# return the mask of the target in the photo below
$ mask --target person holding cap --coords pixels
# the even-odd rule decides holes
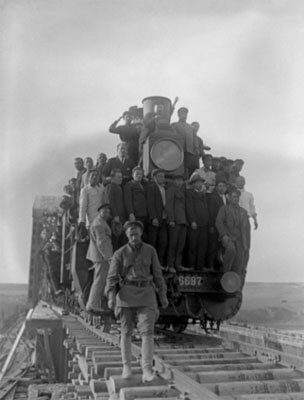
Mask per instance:
[[[124,226],[126,235],[128,239],[128,243],[115,252],[110,265],[105,292],[108,299],[108,305],[110,309],[115,310],[115,315],[120,317],[121,325],[121,351],[123,366],[123,371],[122,375],[124,379],[130,379],[132,375],[131,365],[132,363],[131,340],[132,333],[137,319],[138,323],[138,328],[142,338],[142,366],[143,374],[142,378],[143,382],[151,382],[155,377],[152,368],[153,363],[154,331],[154,326],[159,314],[156,295],[156,289],[162,308],[168,307],[168,300],[166,294],[166,285],[162,273],[156,250],[150,245],[142,241],[143,227],[141,221],[127,221]]]
[[[208,247],[208,232],[209,220],[206,190],[203,184],[204,180],[199,174],[193,174],[189,182],[191,188],[186,191],[186,211],[189,224],[188,233],[188,260],[190,269],[205,270],[206,266],[206,258]]]
[[[93,262],[94,274],[93,282],[90,291],[89,297],[86,306],[86,311],[94,313],[99,313],[107,311],[107,304],[104,298],[103,298],[109,266],[109,261],[113,255],[113,251],[111,239],[111,230],[108,224],[108,222],[111,216],[111,209],[109,204],[102,204],[98,209],[98,214],[93,221],[90,228],[90,242],[86,258]]]

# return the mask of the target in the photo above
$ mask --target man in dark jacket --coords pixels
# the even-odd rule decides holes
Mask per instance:
[[[106,186],[105,191],[105,201],[110,204],[114,224],[120,224],[121,227],[126,220],[126,216],[124,203],[123,192],[121,185],[122,181],[122,172],[118,169],[113,169],[111,173],[111,183]],[[124,244],[125,240],[124,232],[113,238],[113,247],[114,251]]]
[[[214,269],[216,265],[216,258],[220,243],[219,242],[219,235],[217,230],[215,226],[216,218],[220,208],[224,205],[228,204],[228,200],[226,197],[227,185],[226,181],[222,180],[218,180],[214,191],[209,198],[209,220],[210,224],[209,229],[209,249],[208,260],[210,268]]]
[[[105,177],[109,177],[111,173],[112,170],[116,169],[120,169],[122,173],[123,180],[123,184],[124,183],[128,181],[132,178],[132,170],[135,166],[135,164],[132,160],[128,158],[127,145],[124,143],[120,143],[117,147],[117,156],[109,159],[106,164],[103,170],[103,174]]]
[[[120,118],[113,122],[109,128],[109,132],[120,135],[120,140],[126,144],[129,158],[133,161],[135,165],[138,163],[138,157],[139,159],[138,150],[139,145],[138,143],[140,131],[139,130],[137,124],[133,124],[132,121],[131,114],[126,110]],[[121,119],[124,119],[125,123],[124,125],[117,126]]]
[[[142,182],[144,174],[142,167],[135,167],[132,171],[132,181],[126,183],[124,187],[124,196],[125,206],[127,213],[128,220],[132,222],[136,220],[141,221],[145,228],[147,216],[146,193]]]
[[[166,211],[168,224],[169,240],[167,255],[167,265],[172,272],[174,269],[180,271],[186,269],[181,265],[183,250],[185,245],[187,229],[186,207],[186,203],[184,183],[184,179],[182,175],[178,175],[173,178],[173,184],[166,190]]]
[[[156,169],[152,171],[153,183],[150,184],[147,189],[147,202],[149,223],[148,232],[148,242],[157,250],[161,266],[165,266],[165,255],[167,247],[168,239],[167,219],[165,209],[166,202],[165,179],[165,171],[161,169]]]
[[[191,188],[186,193],[186,208],[189,225],[188,232],[188,256],[189,266],[191,269],[202,270],[206,269],[206,258],[208,246],[208,230],[209,220],[207,199],[203,184],[203,179],[197,174],[191,176],[190,182]]]
[[[250,239],[250,227],[248,215],[246,210],[239,206],[240,192],[236,189],[232,189],[230,196],[230,203],[221,207],[216,218],[216,227],[225,250],[223,257],[224,271],[233,271],[238,273],[244,284],[246,270],[246,265],[249,257]]]

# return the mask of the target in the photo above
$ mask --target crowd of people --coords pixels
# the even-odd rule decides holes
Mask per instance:
[[[124,369],[123,376],[128,379],[131,375],[131,336],[136,316],[143,339],[143,380],[149,381],[155,378],[152,372],[153,344],[153,327],[158,315],[158,309],[154,290],[156,286],[161,304],[164,308],[168,306],[164,273],[175,274],[181,271],[212,271],[220,269],[224,271],[236,271],[244,281],[244,266],[248,262],[250,242],[250,217],[256,230],[258,224],[253,195],[245,190],[245,180],[241,173],[244,163],[241,159],[231,160],[224,157],[215,157],[204,152],[209,149],[197,135],[199,123],[186,123],[188,111],[184,106],[178,110],[179,121],[171,125],[180,136],[184,145],[185,174],[174,175],[168,180],[164,169],[155,169],[146,177],[142,166],[141,147],[143,131],[146,138],[153,128],[153,123],[163,111],[159,107],[140,124],[133,124],[128,111],[110,126],[110,132],[119,134],[122,141],[118,144],[116,156],[108,159],[105,153],[100,153],[95,164],[91,157],[75,159],[76,176],[70,179],[65,188],[61,206],[66,212],[71,225],[75,228],[78,240],[90,240],[87,257],[93,264],[94,277],[86,307],[87,312],[104,312],[110,308],[119,313],[122,326],[121,344]],[[125,125],[117,126],[123,117]]]

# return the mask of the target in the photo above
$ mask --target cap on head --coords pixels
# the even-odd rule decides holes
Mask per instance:
[[[236,159],[234,162],[234,164],[239,164],[243,165],[244,163],[245,162],[241,159]]]
[[[190,179],[189,182],[191,184],[193,184],[198,181],[204,182],[204,179],[198,174],[193,174]]]
[[[139,221],[128,221],[126,222],[125,223],[123,227],[126,232],[129,228],[140,228],[143,232],[144,228],[143,224]]]
[[[111,208],[110,204],[106,203],[105,203],[101,205],[100,205],[97,210],[99,213],[100,210],[105,208],[111,210]]]
[[[177,113],[179,114],[180,112],[184,112],[188,113],[189,112],[188,108],[184,107],[182,107],[178,109]]]

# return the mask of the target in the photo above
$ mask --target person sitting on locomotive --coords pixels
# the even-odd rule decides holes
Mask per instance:
[[[110,158],[107,162],[103,170],[103,173],[105,177],[110,177],[111,173],[111,171],[115,169],[119,169],[122,173],[123,177],[123,184],[128,181],[131,180],[132,176],[132,171],[135,166],[135,164],[132,160],[128,158],[128,154],[127,145],[124,143],[119,143],[117,146],[117,156],[115,157]]]
[[[236,180],[240,175],[240,173],[243,167],[244,163],[245,162],[241,159],[236,159],[233,163],[231,168],[230,179],[230,183],[233,185],[235,185]]]
[[[252,218],[254,222],[254,229],[256,230],[258,227],[257,215],[254,202],[254,198],[252,193],[246,191],[245,188],[246,181],[244,177],[239,175],[236,179],[235,184],[238,190],[241,192],[239,204],[242,207],[247,211],[249,218]]]
[[[108,131],[115,134],[119,134],[120,140],[126,144],[129,157],[134,163],[136,166],[139,159],[139,138],[140,132],[137,125],[132,123],[132,118],[130,112],[126,111],[115,121],[111,124]],[[124,119],[125,123],[124,125],[118,126],[116,125],[122,120],[120,119]]]
[[[140,221],[143,225],[145,230],[146,222],[148,214],[147,210],[146,197],[146,192],[145,187],[143,184],[144,170],[138,166],[132,169],[132,181],[126,183],[124,187],[124,196],[125,206],[127,213],[128,218],[131,222],[136,220]]]
[[[195,171],[194,174],[198,174],[204,180],[207,192],[207,194],[211,194],[213,191],[215,186],[216,180],[216,174],[212,171],[211,166],[212,168],[212,155],[210,154],[206,154],[202,157],[203,165],[203,166]]]
[[[228,159],[224,158],[222,162],[222,165],[223,169],[217,172],[216,175],[216,180],[223,180],[227,182],[227,190],[230,191],[232,187],[231,183],[230,185],[231,177],[231,171],[233,163],[234,163],[233,160]]]
[[[211,168],[213,172],[215,172],[216,175],[219,171],[223,170],[222,169],[222,160],[218,157],[213,157],[212,160],[212,168]]]
[[[240,277],[244,284],[246,269],[246,264],[248,260],[250,244],[250,225],[248,215],[246,210],[239,206],[239,202],[241,194],[239,190],[232,188],[230,195],[229,203],[221,207],[217,215],[215,224],[219,234],[220,239],[224,248],[223,260],[224,272],[231,271],[236,272]]]
[[[89,227],[98,213],[98,207],[101,205],[103,197],[103,188],[99,185],[98,180],[98,171],[91,169],[89,172],[89,184],[81,189],[80,198],[79,214],[78,223],[81,228],[86,225]]]
[[[131,342],[133,330],[137,320],[138,329],[142,338],[142,358],[141,366],[143,371],[142,382],[149,382],[154,380],[155,376],[152,369],[153,364],[154,330],[154,326],[159,314],[155,290],[157,288],[159,299],[163,308],[168,307],[168,300],[166,294],[166,284],[163,277],[157,254],[154,248],[150,245],[142,241],[143,225],[138,221],[128,222],[125,225],[125,231],[128,239],[128,243],[114,253],[110,266],[106,286],[105,293],[108,298],[108,305],[110,309],[115,310],[115,314],[120,317],[121,327],[121,337],[120,342],[123,367],[122,377],[129,380],[132,376],[132,359]]]
[[[197,156],[199,153],[197,137],[196,131],[192,127],[191,125],[187,123],[188,110],[186,107],[182,107],[177,111],[179,120],[171,124],[171,126],[177,133],[180,137],[182,141],[184,150],[184,163],[187,177],[190,177],[197,167]]]
[[[190,179],[189,183],[192,187],[186,191],[186,211],[189,224],[188,231],[188,244],[187,248],[188,252],[188,257],[187,257],[190,269],[201,270],[205,270],[207,266],[208,234],[209,222],[208,208],[206,190],[203,179],[200,175],[194,174]]]
[[[160,264],[165,267],[165,258],[168,240],[167,217],[165,209],[166,203],[165,174],[165,170],[161,169],[156,169],[152,171],[152,176],[153,182],[147,187],[147,204],[149,221],[148,232],[148,241],[152,246],[156,248],[159,258]]]
[[[105,188],[105,201],[111,205],[111,210],[113,219],[112,224],[113,229],[112,230],[114,234],[112,239],[113,241],[113,246],[114,250],[116,250],[125,243],[125,239],[124,235],[122,231],[122,225],[126,222],[126,217],[124,199],[122,186],[122,174],[121,170],[116,168],[111,171],[111,181]],[[116,225],[116,228],[113,226]]]
[[[226,196],[227,188],[227,181],[217,179],[216,186],[214,191],[209,198],[209,224],[210,222],[209,231],[208,261],[210,269],[214,269],[217,267],[216,263],[217,255],[219,248],[219,235],[217,230],[215,226],[216,220],[217,215],[220,208],[224,205],[228,204],[228,200]]]
[[[76,178],[76,202],[78,207],[79,205],[79,200],[81,188],[82,175],[86,172],[86,168],[84,167],[84,163],[82,158],[80,157],[76,157],[74,160],[74,165],[76,169],[77,173]]]
[[[109,267],[109,263],[113,255],[113,251],[111,237],[112,233],[108,222],[111,216],[111,208],[109,204],[102,204],[98,209],[98,214],[93,221],[90,228],[90,242],[86,258],[93,263],[94,275],[92,286],[91,286],[88,300],[86,306],[86,312],[99,313],[108,311],[106,299],[104,297],[104,291]]]
[[[187,229],[186,206],[186,198],[184,182],[184,177],[181,175],[177,175],[173,177],[173,184],[166,190],[166,206],[165,208],[167,216],[168,226],[168,232],[169,242],[167,252],[167,264],[170,272],[185,270],[185,268],[181,265],[182,261],[182,257],[186,239]]]
[[[100,153],[97,158],[96,167],[95,167],[99,174],[99,182],[100,184],[104,183],[105,178],[103,174],[103,168],[105,167],[107,160],[107,155],[104,153]]]

